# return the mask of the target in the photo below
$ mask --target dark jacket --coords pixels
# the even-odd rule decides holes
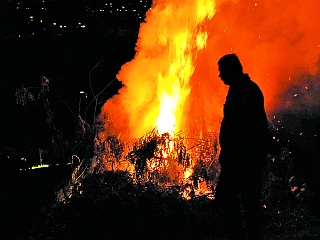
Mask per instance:
[[[242,79],[235,85],[230,86],[224,107],[224,116],[222,120],[220,131],[220,144],[221,148],[220,159],[220,163],[223,164],[233,166],[241,166],[260,165],[267,153],[268,129],[268,123],[264,107],[264,98],[262,93],[257,84],[252,81],[247,74],[244,74]]]

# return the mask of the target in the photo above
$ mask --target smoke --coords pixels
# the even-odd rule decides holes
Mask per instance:
[[[308,79],[304,81],[301,85],[297,85],[292,87],[286,91],[283,97],[282,101],[279,106],[279,109],[281,109],[281,113],[286,114],[302,115],[305,118],[311,118],[320,117],[320,83],[319,85],[320,78],[309,77]]]
[[[159,108],[159,77],[164,75],[171,70],[171,64],[177,60],[172,56],[175,49],[170,44],[171,39],[182,33],[181,30],[190,29],[188,37],[181,40],[181,46],[192,46],[184,50],[189,52],[191,65],[189,79],[181,81],[181,75],[188,64],[183,61],[180,65],[181,69],[177,72],[180,88],[188,88],[186,97],[180,107],[183,111],[181,119],[180,128],[199,132],[209,129],[215,129],[222,114],[222,108],[227,89],[218,77],[217,62],[220,57],[228,53],[236,53],[242,62],[244,69],[260,87],[264,93],[266,110],[268,114],[272,112],[281,110],[283,98],[287,91],[295,86],[303,85],[307,79],[310,88],[316,87],[319,79],[320,30],[320,23],[318,15],[320,11],[318,0],[275,0],[263,1],[241,0],[188,0],[184,1],[168,0],[154,1],[152,8],[147,14],[146,23],[141,24],[138,41],[136,47],[136,56],[132,61],[124,65],[117,76],[125,85],[120,94],[109,101],[104,106],[102,112],[110,121],[104,120],[109,134],[138,137],[144,131],[151,128],[154,121],[150,113]],[[308,106],[312,106],[317,97],[310,97]],[[202,45],[193,40],[199,36],[202,40]],[[161,85],[170,85],[169,81]]]
[[[213,53],[213,59],[217,59],[223,54],[229,52],[235,52],[240,58],[244,66],[244,70],[249,73],[253,80],[256,81],[263,91],[265,96],[266,108],[268,112],[275,111],[282,99],[285,92],[294,85],[299,85],[310,76],[314,77],[315,81],[319,71],[320,37],[320,32],[316,30],[320,28],[319,14],[320,6],[316,0],[312,0],[304,1],[300,0],[290,1],[272,0],[268,1],[250,1],[252,0],[226,1],[218,0],[216,14],[210,23],[210,36],[207,50]]]

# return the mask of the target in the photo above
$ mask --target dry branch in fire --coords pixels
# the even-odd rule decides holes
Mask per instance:
[[[143,185],[150,184],[162,191],[178,191],[181,196],[187,199],[203,196],[213,198],[215,186],[217,182],[220,171],[220,166],[217,159],[219,149],[218,146],[217,136],[215,132],[207,132],[204,138],[194,137],[189,137],[186,132],[181,132],[172,136],[167,133],[163,134],[159,134],[156,128],[142,137],[131,141],[122,141],[113,136],[109,136],[104,139],[100,139],[96,138],[96,143],[95,156],[89,160],[83,160],[75,170],[69,185],[63,192],[60,191],[58,198],[64,201],[76,195],[82,194],[81,187],[83,181],[87,175],[94,174],[99,174],[110,171],[116,172],[123,171],[131,178],[134,184]]]

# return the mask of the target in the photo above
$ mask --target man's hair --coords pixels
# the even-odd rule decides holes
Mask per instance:
[[[224,66],[233,68],[235,70],[243,71],[242,64],[241,64],[239,59],[237,55],[235,54],[227,54],[220,58],[220,60],[218,62],[219,66]]]

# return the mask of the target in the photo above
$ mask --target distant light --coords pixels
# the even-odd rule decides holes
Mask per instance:
[[[296,93],[295,92],[294,97],[297,97],[299,95]]]
[[[32,170],[42,168],[46,168],[50,166],[47,164],[42,164],[44,165],[40,165],[34,166],[31,168]]]
[[[84,91],[80,91],[80,94],[84,94],[85,92]]]
[[[33,19],[35,17],[31,16],[30,15],[30,19]]]
[[[53,25],[56,26],[56,23],[54,21]]]
[[[62,24],[61,26],[60,24],[60,28],[63,28]]]

